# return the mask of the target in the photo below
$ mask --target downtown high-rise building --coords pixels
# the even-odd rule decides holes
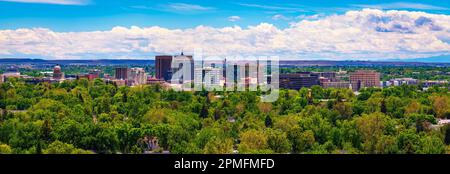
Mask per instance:
[[[195,68],[194,72],[195,74],[194,83],[198,85],[202,85],[204,87],[208,89],[215,89],[223,87],[223,75],[222,68],[220,68],[212,66],[207,66],[209,67],[203,67]]]
[[[372,70],[358,70],[358,71],[350,73],[350,82],[354,91],[358,91],[363,88],[368,87],[380,87],[380,73],[377,72]]]
[[[120,68],[115,68],[115,79],[120,80],[127,80],[128,78],[129,72],[129,68],[125,67],[118,67]]]
[[[160,56],[155,56],[155,64],[156,78],[159,79],[166,81],[170,80],[173,72],[172,73],[171,65],[173,56],[169,55],[158,55]]]
[[[146,74],[144,69],[142,68],[129,68],[119,67],[121,68],[116,68],[115,76],[115,80],[124,81],[122,82],[129,86],[134,86],[146,84],[147,80],[147,74]]]
[[[190,79],[193,80],[194,72],[194,65],[193,56],[191,55],[185,55],[182,53],[179,55],[174,56],[168,55],[161,55],[155,56],[155,64],[156,78],[162,80],[166,81],[170,81],[172,79],[172,75],[183,67],[179,66],[177,67],[179,68],[172,68],[172,63],[173,59],[181,59],[179,60],[190,59],[191,77]],[[182,81],[184,80],[182,79],[178,79]]]
[[[142,68],[131,68],[129,71],[129,73],[127,83],[130,86],[134,86],[146,84],[147,80],[147,76],[144,69]]]

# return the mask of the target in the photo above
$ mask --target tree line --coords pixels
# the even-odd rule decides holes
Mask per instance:
[[[158,153],[166,151],[177,154],[203,153],[207,154],[238,153],[327,154],[331,153],[342,154],[438,154],[450,152],[450,127],[437,124],[438,119],[450,118],[450,96],[448,88],[436,87],[423,91],[417,86],[403,86],[380,89],[376,88],[363,89],[358,96],[348,89],[324,89],[319,86],[297,90],[281,90],[279,98],[275,103],[261,103],[259,97],[262,93],[258,91],[234,92],[211,92],[203,91],[195,92],[177,91],[166,89],[159,85],[148,85],[133,87],[120,87],[106,83],[99,79],[92,81],[83,79],[55,84],[43,83],[35,85],[27,84],[19,79],[12,79],[0,85],[0,153],[24,153],[39,154],[64,153],[75,154],[108,153],[134,153],[139,154],[147,152]],[[158,138],[158,147],[150,147],[149,143],[151,138]]]

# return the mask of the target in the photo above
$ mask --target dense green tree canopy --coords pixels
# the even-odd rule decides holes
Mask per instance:
[[[171,153],[307,153],[373,153],[383,154],[404,153],[446,153],[450,143],[450,132],[448,126],[438,125],[437,119],[450,117],[450,95],[447,88],[432,88],[423,92],[416,86],[403,86],[380,89],[371,88],[363,89],[358,96],[348,89],[324,89],[316,85],[310,89],[290,90],[281,90],[279,99],[273,103],[262,103],[259,98],[260,92],[206,92],[179,92],[162,88],[159,84],[133,87],[118,87],[98,79],[90,81],[84,79],[56,84],[45,84],[29,85],[20,80],[12,80],[0,85],[0,153],[139,153],[157,153],[169,151]]]

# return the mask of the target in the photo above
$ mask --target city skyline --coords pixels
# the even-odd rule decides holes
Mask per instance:
[[[116,1],[88,0],[0,0],[0,23],[0,57],[9,58],[72,59],[150,59],[159,54],[177,54],[181,51],[191,54],[197,49],[203,49],[204,55],[225,56],[278,56],[282,59],[293,60],[369,60],[373,61],[394,60],[408,60],[420,58],[450,59],[450,15],[449,2],[420,0],[412,1],[350,1],[335,2],[309,1],[304,2],[288,1],[282,3],[258,1],[235,2],[225,1],[212,2],[204,1]]]
[[[247,60],[239,61],[203,61],[201,65],[193,64],[188,55],[159,56],[153,64],[148,60],[132,63],[122,62],[110,63],[92,60],[96,64],[72,63],[67,61],[62,64],[52,61],[37,61],[33,63],[24,63],[19,60],[0,63],[0,147],[0,154],[180,154],[277,154],[281,155],[316,154],[450,154],[450,98],[449,94],[450,67],[442,64],[431,66],[413,64],[396,66],[394,62],[382,65],[341,65],[337,64],[324,66],[302,64],[298,67],[293,64],[275,67],[279,63],[270,60],[271,68],[264,68],[264,60],[251,63]],[[194,71],[189,71],[188,65],[195,66]]]

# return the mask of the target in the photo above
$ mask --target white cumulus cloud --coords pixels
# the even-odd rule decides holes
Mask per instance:
[[[229,18],[228,16],[228,21],[233,22],[234,22],[238,21],[242,18],[238,16],[230,16]]]
[[[290,20],[291,18],[290,17],[286,17],[286,16],[279,14],[277,14],[271,17],[273,18],[271,19],[276,20]]]
[[[324,58],[338,60],[345,59],[364,60],[397,59],[427,57],[442,55],[450,55],[450,15],[444,15],[430,14],[422,12],[394,11],[396,10],[386,11],[370,9],[366,9],[358,11],[349,11],[344,14],[310,19],[306,18],[291,24],[288,28],[280,28],[268,23],[242,28],[238,26],[219,28],[204,26],[185,29],[169,29],[157,26],[144,28],[134,26],[129,28],[119,26],[107,31],[75,32],[55,32],[49,29],[41,28],[6,30],[0,30],[0,57],[12,57],[16,55],[27,55],[48,58],[152,58],[152,55],[165,53],[169,54],[178,53],[182,50],[189,52],[201,48],[205,55],[227,56],[232,55],[278,55],[282,59],[311,59]]]
[[[367,8],[384,9],[407,9],[426,10],[450,10],[449,8],[437,6],[430,5],[426,4],[416,3],[396,2],[395,3],[391,3],[375,4],[356,4],[352,6]]]
[[[207,7],[194,4],[178,3],[172,3],[168,4],[168,7],[174,10],[185,11],[203,11],[211,10],[215,9],[211,7]]]

